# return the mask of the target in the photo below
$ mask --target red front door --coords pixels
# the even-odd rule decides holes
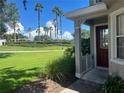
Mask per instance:
[[[96,42],[97,50],[96,48],[97,52],[96,50],[97,54],[97,66],[102,67],[108,67],[108,34],[109,36],[108,26],[106,25],[102,26],[97,26],[96,29]]]

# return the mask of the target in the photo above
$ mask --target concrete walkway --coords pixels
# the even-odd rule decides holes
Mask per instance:
[[[101,84],[104,84],[108,76],[108,70],[100,69],[96,68],[94,69],[93,69],[87,73],[81,78],[84,80],[94,82]]]
[[[34,50],[36,51],[33,50],[31,51],[0,51],[0,53],[26,53],[39,52],[54,52],[61,51],[65,51],[63,50]]]
[[[59,93],[104,93],[102,89],[102,85],[100,84],[95,83],[87,81],[81,80],[79,80],[77,81],[67,88],[66,88],[61,92]]]

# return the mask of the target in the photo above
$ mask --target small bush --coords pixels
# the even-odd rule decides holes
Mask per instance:
[[[73,77],[75,72],[75,62],[74,53],[72,48],[68,48],[65,52],[63,56],[51,63],[48,68],[48,76],[51,80],[52,79],[56,81],[60,81],[61,82],[62,81]]]
[[[124,80],[123,80],[119,77],[115,76],[117,77],[109,76],[106,82],[105,81],[104,89],[106,92],[107,93],[124,93]]]

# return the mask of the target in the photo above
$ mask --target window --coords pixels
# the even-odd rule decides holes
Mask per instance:
[[[102,0],[96,0],[96,3],[102,2]]]
[[[122,15],[118,15],[117,18],[117,30],[116,34],[117,44],[117,58],[124,59],[124,14],[120,14]]]
[[[90,5],[93,5],[103,1],[104,0],[90,0]]]
[[[108,37],[109,33],[108,29],[102,29],[104,30],[100,31],[100,48],[108,49],[108,39],[109,41]]]

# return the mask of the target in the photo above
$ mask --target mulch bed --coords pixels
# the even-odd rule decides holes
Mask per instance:
[[[74,78],[70,79],[72,80],[67,80],[64,82],[58,83],[54,81],[49,79],[47,80],[40,80],[34,81],[30,84],[23,87],[15,92],[16,93],[57,93],[61,92],[64,88],[69,86],[70,85],[75,81],[78,79]]]

